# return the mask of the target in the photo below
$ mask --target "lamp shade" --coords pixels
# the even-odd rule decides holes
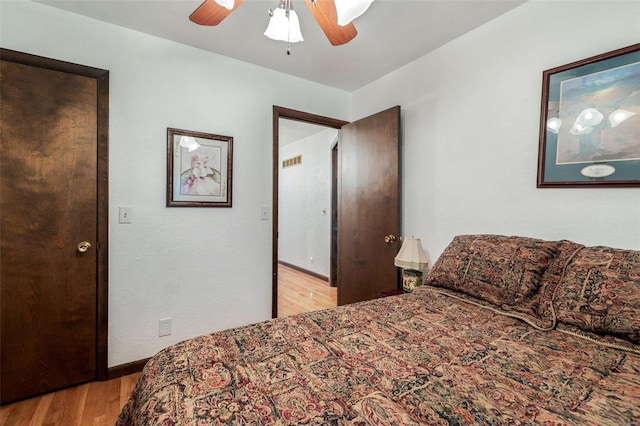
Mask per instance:
[[[289,17],[287,17],[287,13],[285,9],[279,7],[274,10],[264,35],[274,40],[293,43],[303,41],[298,17],[294,10],[289,10]]]
[[[419,238],[409,237],[404,240],[404,241],[394,261],[395,266],[404,268],[420,270],[421,269],[425,269],[428,265],[427,258],[422,246]]]
[[[369,7],[373,0],[335,0],[335,3],[338,20],[338,25],[343,26],[347,25],[355,19],[364,13]]]

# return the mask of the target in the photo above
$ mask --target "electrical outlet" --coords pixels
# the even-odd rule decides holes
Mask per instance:
[[[170,318],[167,318],[159,320],[159,337],[171,335],[172,331],[172,319]]]
[[[124,223],[132,223],[132,208],[130,207],[120,207],[119,210],[119,223],[123,224]]]

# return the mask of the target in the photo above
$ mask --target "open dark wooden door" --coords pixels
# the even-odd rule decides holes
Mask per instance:
[[[1,300],[0,347],[1,402],[5,403],[84,382],[106,377],[106,343],[107,187],[108,71],[101,70],[3,50],[0,72],[2,99],[0,119],[1,139],[0,196],[0,296]]]
[[[339,143],[339,190],[338,235],[338,304],[342,305],[376,298],[380,292],[398,288],[399,279],[398,270],[394,265],[394,258],[398,251],[400,190],[399,150],[400,134],[400,107],[395,107],[348,124],[342,127]]]

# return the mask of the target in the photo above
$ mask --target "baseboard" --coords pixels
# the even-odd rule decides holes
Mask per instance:
[[[327,277],[312,271],[307,270],[296,265],[291,264],[287,262],[279,260],[278,263],[282,265],[299,271],[312,276],[316,278],[320,279],[324,281],[329,282],[329,278]]]
[[[149,359],[149,358],[140,360],[108,368],[107,380],[109,380],[136,373],[140,372],[143,368]]]

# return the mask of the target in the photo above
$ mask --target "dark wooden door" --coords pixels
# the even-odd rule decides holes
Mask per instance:
[[[98,142],[99,136],[97,79],[86,76],[7,61],[2,58],[0,74],[2,92],[0,153],[1,157],[0,178],[0,280],[1,301],[0,346],[1,403],[7,402],[92,380],[97,378],[99,262],[97,249],[100,232],[98,225]],[[90,244],[85,251],[77,246],[83,242]]]
[[[348,124],[342,127],[339,143],[339,191],[338,236],[338,304],[342,305],[376,298],[380,292],[398,288],[398,270],[394,265],[394,258],[399,248],[397,241],[385,241],[385,237],[394,236],[390,239],[399,237],[399,195],[400,185],[399,162],[400,120],[400,107],[395,107]]]

